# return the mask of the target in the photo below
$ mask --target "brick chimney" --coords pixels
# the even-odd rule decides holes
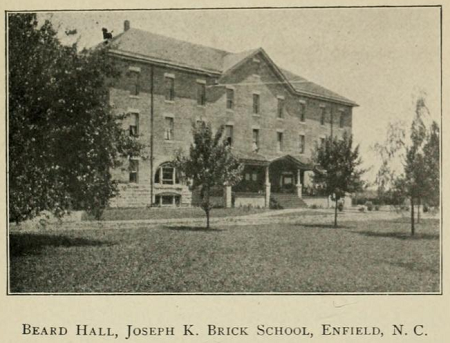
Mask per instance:
[[[124,23],[124,32],[128,31],[130,28],[130,22],[129,20],[125,20]]]

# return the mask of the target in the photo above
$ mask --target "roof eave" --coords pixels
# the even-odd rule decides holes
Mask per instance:
[[[354,107],[359,107],[359,104],[356,103],[350,100],[348,101],[343,100],[325,96],[313,93],[302,91],[297,91],[296,89],[295,93],[298,95],[301,95],[311,97],[328,101],[330,101],[344,105]]]
[[[222,72],[214,70],[210,70],[191,66],[183,65],[171,61],[167,61],[158,59],[151,57],[136,54],[123,51],[116,49],[112,49],[108,52],[119,57],[132,60],[138,60],[138,61],[157,65],[164,66],[169,66],[176,69],[182,70],[186,70],[192,72],[200,73],[212,76],[221,76]]]

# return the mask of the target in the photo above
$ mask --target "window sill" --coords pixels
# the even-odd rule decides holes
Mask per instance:
[[[170,143],[171,144],[175,142],[173,139],[168,140],[166,139],[163,141],[166,143]]]
[[[129,95],[129,98],[134,99],[140,99],[140,96],[138,95]]]
[[[174,102],[174,100],[165,100],[165,103],[168,104],[173,104]]]

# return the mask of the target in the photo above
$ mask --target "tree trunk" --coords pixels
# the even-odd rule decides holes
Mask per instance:
[[[415,232],[414,221],[415,220],[414,213],[414,201],[413,197],[410,198],[411,210],[411,236],[414,236]]]
[[[418,201],[417,210],[417,223],[420,223],[420,212],[421,200],[419,197]]]
[[[210,203],[210,188],[211,187],[207,186],[204,191],[204,198],[203,200],[204,204],[204,208],[206,215],[207,222],[206,225],[206,229],[209,229],[210,227],[210,212],[211,208]]]
[[[207,221],[206,225],[206,229],[209,229],[210,227],[210,211],[209,209],[205,211],[206,213],[206,217]]]
[[[335,214],[334,223],[334,227],[337,228],[337,223],[338,207],[338,200],[336,196],[335,203]]]

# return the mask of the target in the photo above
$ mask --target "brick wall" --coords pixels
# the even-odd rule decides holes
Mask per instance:
[[[149,64],[119,60],[117,62],[122,71],[122,76],[110,91],[110,97],[115,113],[120,114],[134,112],[139,114],[139,135],[138,140],[146,145],[139,160],[139,170],[137,183],[129,183],[128,160],[121,169],[113,170],[113,177],[120,181],[120,195],[111,201],[111,206],[126,207],[136,207],[149,206],[151,202],[151,183],[157,168],[162,164],[172,160],[178,150],[187,152],[192,139],[192,122],[201,119],[211,123],[216,128],[220,125],[233,125],[233,145],[237,150],[252,151],[252,129],[259,129],[259,153],[271,158],[288,154],[299,155],[299,134],[305,134],[305,156],[309,157],[317,141],[331,133],[331,113],[334,114],[333,135],[342,135],[344,131],[351,132],[352,117],[351,107],[320,100],[292,95],[276,76],[262,56],[256,56],[258,63],[251,59],[221,78],[161,67],[153,66],[154,98],[154,119],[153,175],[151,175],[150,145],[151,111],[151,68]],[[192,200],[191,193],[186,185],[154,185],[154,196],[161,192],[173,191],[181,195],[183,205],[189,205]],[[175,98],[172,102],[165,99],[164,85],[165,76],[174,77]],[[197,104],[197,82],[206,82],[207,101],[204,107]],[[164,140],[165,117],[174,119],[173,140]],[[130,74],[130,66],[133,71],[139,70],[139,94],[135,96],[129,94],[135,80]],[[234,110],[226,110],[226,87],[234,88]],[[260,112],[257,116],[253,114],[253,93],[258,93],[260,97]],[[284,97],[285,108],[282,119],[277,118],[278,97]],[[305,122],[301,122],[299,118],[299,100],[306,102]],[[277,152],[277,132],[283,132],[283,152]],[[344,129],[339,129],[339,114],[342,110],[345,114]],[[325,125],[321,125],[320,120],[323,105],[326,109]],[[125,130],[130,124],[130,117],[126,117],[123,122]],[[305,172],[305,183],[310,182]]]

